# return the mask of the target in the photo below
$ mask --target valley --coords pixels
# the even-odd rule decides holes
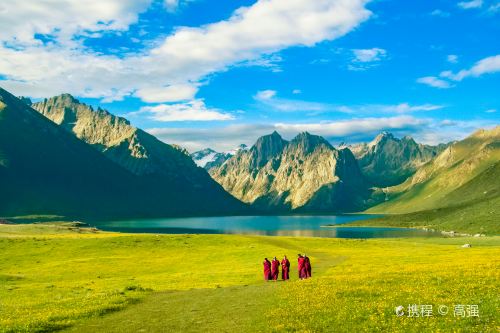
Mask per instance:
[[[493,332],[499,324],[497,316],[500,242],[498,237],[465,238],[359,239],[226,235],[167,235],[110,233],[62,224],[45,223],[22,225],[0,225],[0,250],[4,258],[0,263],[0,292],[1,302],[0,332],[64,331],[72,332],[175,331],[192,332],[207,331],[276,332],[300,330],[351,332],[368,329],[372,332],[440,330]],[[291,281],[266,282],[262,281],[261,263],[263,256],[288,254],[292,261]],[[479,304],[480,318],[457,318],[451,313],[445,316],[439,315],[436,310],[442,304],[452,307],[456,304]],[[435,313],[429,318],[397,317],[394,312],[395,306],[413,304],[433,304]],[[302,281],[297,279],[295,254],[306,251],[310,257],[313,267],[313,279]],[[464,243],[471,243],[473,248],[461,248]]]

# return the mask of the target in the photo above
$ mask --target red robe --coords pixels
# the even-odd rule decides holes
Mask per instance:
[[[284,259],[281,261],[282,271],[282,278],[283,280],[287,280],[289,279],[289,275],[290,263],[288,259]]]
[[[309,257],[305,256],[307,257],[304,257],[304,264],[305,274],[305,278],[310,278],[312,275],[312,271]]]
[[[300,279],[302,279],[306,277],[305,268],[305,261],[303,257],[299,257],[298,260],[298,274]]]
[[[271,275],[273,280],[277,280],[279,275],[279,268],[280,264],[279,260],[275,260],[273,259],[271,263]]]
[[[271,279],[271,262],[267,260],[266,259],[263,263],[264,269],[264,278],[266,281]]]

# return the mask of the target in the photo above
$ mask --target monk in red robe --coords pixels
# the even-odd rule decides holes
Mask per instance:
[[[289,279],[289,275],[290,263],[286,256],[286,254],[281,262],[282,272],[282,280],[287,280]]]
[[[274,257],[271,263],[271,272],[272,278],[273,280],[277,280],[279,275],[279,271],[280,261],[275,257]]]
[[[305,268],[305,262],[304,257],[300,254],[298,254],[298,274],[300,279],[304,279],[306,277]]]
[[[305,274],[305,278],[310,278],[312,275],[312,270],[310,261],[309,256],[308,258],[306,254],[304,254],[304,262]]]
[[[264,269],[264,279],[267,281],[271,279],[271,263],[266,257],[263,263]]]

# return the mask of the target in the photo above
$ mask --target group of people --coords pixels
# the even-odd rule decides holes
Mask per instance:
[[[275,256],[271,262],[266,257],[263,262],[264,270],[264,278],[266,281],[273,280],[278,280],[280,267],[281,265],[281,280],[289,280],[290,262],[285,254],[281,262]],[[298,254],[298,276],[301,280],[309,278],[312,276],[312,270],[310,260],[305,253],[304,255]]]

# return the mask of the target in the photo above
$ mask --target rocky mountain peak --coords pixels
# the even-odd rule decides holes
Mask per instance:
[[[71,94],[67,93],[63,93],[63,94],[56,96],[52,97],[46,100],[48,101],[52,104],[64,104],[68,105],[73,104],[79,104],[80,102],[74,97]]]
[[[281,153],[288,142],[281,137],[275,130],[272,134],[260,137],[252,147],[250,151],[252,155],[253,159],[252,168],[259,168],[263,166],[271,159]]]
[[[295,139],[300,140],[307,140],[312,137],[316,135],[313,135],[306,131],[298,133],[294,139],[295,141]]]
[[[280,143],[284,141],[285,141],[277,131],[273,131],[271,134],[262,136],[263,137],[258,138],[254,146],[260,146],[264,144],[271,143]]]
[[[52,121],[92,146],[116,163],[121,165],[136,175],[158,174],[179,176],[184,173],[194,177],[200,172],[188,172],[196,167],[186,151],[161,142],[147,133],[131,125],[126,119],[116,116],[101,108],[94,109],[78,100],[69,94],[63,94],[34,104],[33,108]]]
[[[314,151],[318,147],[323,145],[331,149],[334,149],[332,145],[325,139],[321,136],[313,135],[307,132],[300,133],[290,142],[291,146],[300,150],[305,154],[308,154]]]
[[[363,173],[372,184],[379,187],[391,186],[401,183],[415,172],[417,168],[428,162],[444,149],[444,146],[433,147],[416,143],[412,137],[406,136],[401,139],[394,137],[391,133],[383,132],[367,145],[359,145],[352,149],[357,158]]]
[[[70,94],[63,94],[33,104],[32,107],[46,117],[67,130],[74,133],[77,137],[92,145],[98,145],[106,149],[119,146],[128,140],[131,144],[126,144],[133,156],[140,158],[144,158],[147,154],[143,148],[138,145],[136,141],[137,129],[131,125],[126,119],[119,117],[113,115],[107,111],[100,108],[96,111],[90,106],[80,102]]]
[[[287,143],[277,132],[259,139],[251,150],[234,156],[218,168],[212,169],[210,173],[226,190],[241,200],[252,204],[260,209],[271,209],[281,211],[299,210],[308,211],[348,211],[363,206],[362,198],[367,190],[355,158],[349,149],[337,150],[322,137],[303,132]]]
[[[369,144],[370,147],[376,146],[384,143],[390,140],[395,140],[395,138],[393,134],[389,132],[385,131],[383,131],[374,138]]]

